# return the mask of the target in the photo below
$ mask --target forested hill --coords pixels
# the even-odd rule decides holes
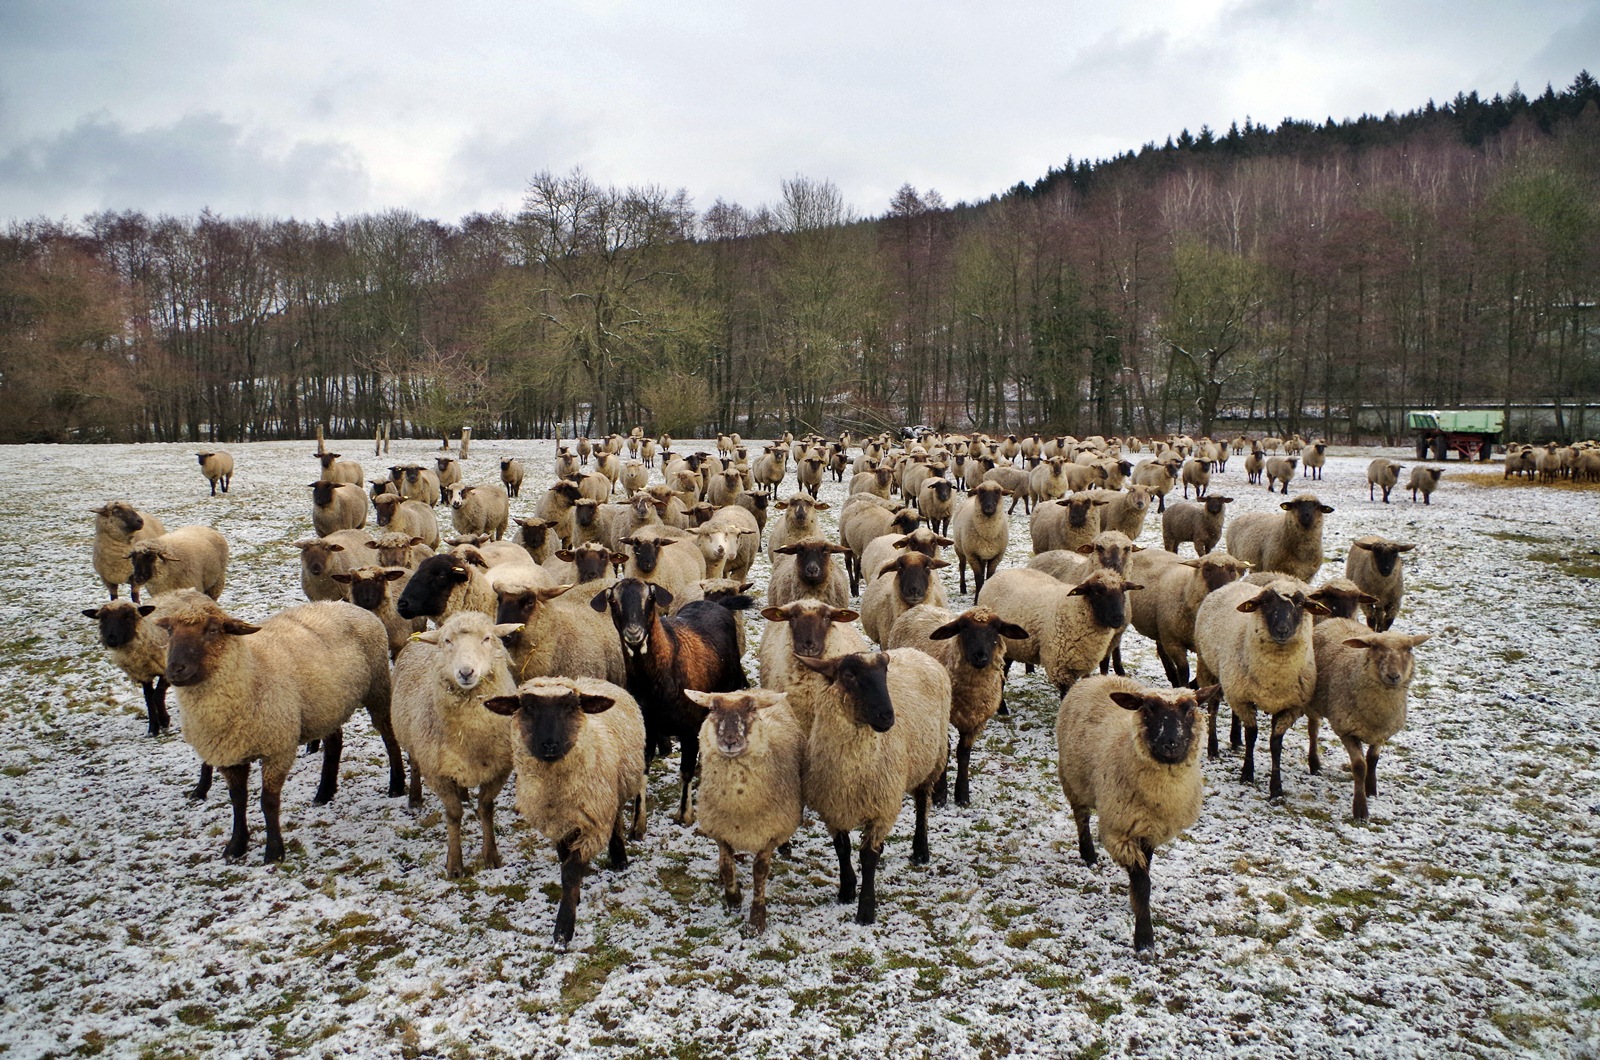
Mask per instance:
[[[399,209],[326,221],[108,211],[75,222],[16,221],[0,239],[0,440],[211,439],[368,435],[379,425],[431,435],[471,423],[480,437],[607,431],[637,424],[675,434],[879,427],[912,420],[956,428],[1034,428],[1083,434],[1268,428],[1346,439],[1362,432],[1356,410],[1369,408],[1366,432],[1395,433],[1405,407],[1554,405],[1558,435],[1592,435],[1600,374],[1600,86],[1585,72],[1563,91],[1456,99],[1399,116],[1205,130],[1097,163],[1074,162],[981,203],[948,207],[936,191],[903,186],[890,203],[851,208],[828,180],[796,177],[771,205],[695,204],[683,190],[609,186],[584,173],[534,173],[518,208],[441,223]]]

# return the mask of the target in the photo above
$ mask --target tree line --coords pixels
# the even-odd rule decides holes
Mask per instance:
[[[1394,409],[1384,431],[1398,435],[1400,408],[1551,403],[1560,433],[1583,433],[1582,406],[1600,397],[1600,86],[1585,72],[1562,92],[1454,101],[1400,116],[1200,132],[1097,163],[1076,162],[982,202],[947,205],[936,191],[903,186],[880,216],[860,217],[827,180],[784,180],[776,203],[751,207],[719,201],[698,212],[684,191],[604,185],[582,172],[535,174],[518,211],[471,215],[452,225],[398,210],[330,222],[104,212],[78,222],[14,221],[0,238],[0,440],[220,440],[369,434],[384,424],[399,434],[445,435],[470,422],[481,437],[605,432],[638,423],[683,436],[714,430],[880,428],[904,421],[992,429],[1020,425],[1076,433],[1212,432],[1240,424],[1348,439],[1362,406]]]

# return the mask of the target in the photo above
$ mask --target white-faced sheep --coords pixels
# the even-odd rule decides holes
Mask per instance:
[[[888,648],[917,648],[943,665],[952,683],[951,725],[958,731],[956,780],[953,798],[959,807],[970,803],[970,758],[975,741],[1002,704],[1006,661],[1005,640],[1026,640],[1027,632],[1020,627],[1007,622],[987,607],[975,607],[957,616],[942,607],[919,605],[904,612],[894,622],[884,646]]]
[[[875,876],[884,842],[898,818],[905,793],[913,795],[916,817],[910,861],[925,865],[930,859],[927,829],[929,813],[947,765],[951,690],[950,679],[938,662],[916,649],[897,649],[891,652],[851,654],[825,660],[797,656],[799,680],[787,690],[791,702],[804,697],[812,720],[808,738],[804,787],[806,804],[815,810],[832,836],[840,873],[839,902],[857,901],[855,922],[868,925],[876,920]],[[851,864],[850,833],[860,829],[860,890]]]
[[[1139,569],[1135,574],[1147,587],[1133,597],[1129,607],[1131,623],[1137,631],[1155,643],[1157,656],[1174,688],[1188,685],[1190,674],[1188,652],[1193,650],[1195,618],[1200,605],[1210,592],[1236,581],[1248,570],[1248,564],[1222,552],[1212,552],[1192,560],[1172,561]]]
[[[226,584],[226,572],[229,550],[224,536],[206,526],[184,526],[157,537],[140,541],[131,546],[128,556],[131,565],[130,586],[136,601],[141,590],[153,596],[188,588],[197,589],[214,599],[218,599]]]
[[[412,572],[425,559],[435,554],[434,550],[425,543],[422,538],[399,533],[384,533],[364,545],[365,549],[376,556],[375,561],[377,565],[388,567],[399,567]],[[369,555],[367,559],[373,562],[373,556]]]
[[[1180,544],[1186,542],[1193,543],[1197,555],[1206,555],[1222,540],[1226,504],[1233,502],[1233,498],[1212,495],[1205,498],[1203,502],[1177,502],[1162,515],[1163,547],[1168,551],[1176,553]]]
[[[974,489],[952,518],[950,535],[957,558],[960,592],[967,593],[967,567],[972,566],[975,582],[974,591],[980,593],[986,581],[996,571],[1009,543],[1009,521],[999,506],[1007,491],[997,483],[985,481]]]
[[[314,801],[318,806],[332,800],[337,785],[343,726],[358,707],[365,708],[382,737],[390,762],[389,795],[397,796],[406,790],[403,763],[390,726],[390,671],[386,632],[377,617],[347,602],[313,602],[278,613],[259,626],[234,618],[197,590],[181,590],[164,602],[156,623],[170,635],[166,672],[183,712],[183,735],[203,761],[221,770],[227,780],[233,812],[233,830],[224,852],[228,859],[242,858],[249,842],[246,813],[251,762],[261,760],[262,786],[261,805],[266,824],[265,861],[281,861],[285,851],[278,819],[282,786],[303,744],[318,739],[323,753],[321,778]]]
[[[740,551],[746,537],[753,542],[761,533],[754,526],[732,525],[726,521],[711,521],[691,529],[692,539],[697,543],[705,562],[707,578],[719,578],[729,576],[730,567],[740,564],[745,558]],[[744,516],[749,514],[742,509],[735,507],[724,510]],[[749,561],[753,563],[754,551],[753,547],[748,554]],[[744,564],[741,576],[748,571],[748,564]]]
[[[319,537],[325,537],[341,530],[358,529],[366,525],[368,510],[368,496],[358,485],[319,481],[308,485],[312,492],[312,526]]]
[[[1424,505],[1431,505],[1431,494],[1436,489],[1445,469],[1425,466],[1414,466],[1411,471],[1406,486],[1411,495],[1411,500],[1415,503],[1419,490],[1422,494]]]
[[[743,903],[734,854],[741,851],[754,854],[752,901],[748,922],[751,932],[764,932],[767,922],[766,890],[773,852],[791,837],[803,817],[802,779],[807,736],[788,707],[785,694],[760,689],[733,693],[685,693],[708,711],[699,739],[707,749],[701,758],[696,817],[699,829],[719,844],[719,875],[726,909],[737,911]]]
[[[126,501],[114,500],[92,511],[95,516],[95,534],[92,553],[93,566],[113,600],[117,598],[120,585],[131,581],[132,567],[128,554],[133,544],[159,537],[167,531],[159,518],[139,511]],[[137,602],[139,598],[135,590],[132,598]]]
[[[293,546],[299,550],[301,563],[300,584],[308,601],[348,599],[347,584],[334,579],[335,574],[346,573],[368,562],[372,557],[372,550],[368,547],[372,540],[363,530],[348,529],[335,532],[327,536],[295,542]]]
[[[1373,603],[1363,603],[1362,610],[1371,629],[1377,632],[1386,632],[1392,625],[1399,612],[1404,590],[1402,554],[1415,548],[1414,544],[1394,542],[1375,535],[1366,535],[1353,542],[1346,561],[1345,576],[1364,592],[1375,598]]]
[[[1382,489],[1382,503],[1389,504],[1391,491],[1398,481],[1399,474],[1404,465],[1400,462],[1381,458],[1371,461],[1367,471],[1367,477],[1369,485],[1369,501],[1375,499],[1375,490]]]
[[[481,485],[465,485],[458,482],[450,485],[447,494],[453,526],[459,535],[489,534],[497,541],[504,537],[510,519],[508,495],[504,491]]]
[[[1381,746],[1404,727],[1408,693],[1414,671],[1413,649],[1430,638],[1431,634],[1372,633],[1351,620],[1333,619],[1318,625],[1314,636],[1317,672],[1315,692],[1307,710],[1310,742],[1310,770],[1320,773],[1319,724],[1325,717],[1349,755],[1353,783],[1352,816],[1359,821],[1368,819],[1367,799],[1377,794],[1376,773]]]
[[[501,639],[515,629],[475,612],[461,612],[433,631],[417,634],[394,661],[391,715],[395,735],[410,764],[409,799],[413,809],[421,806],[421,787],[424,782],[443,802],[447,824],[447,878],[464,876],[461,835],[464,804],[477,788],[476,809],[482,835],[482,863],[485,868],[501,867],[494,829],[495,800],[512,771],[512,731],[507,719],[482,707],[489,697],[510,695],[516,688]]]
[[[1247,513],[1236,516],[1227,527],[1226,552],[1252,565],[1256,571],[1283,573],[1307,582],[1312,580],[1323,563],[1322,535],[1324,516],[1335,509],[1320,502],[1314,494],[1303,493],[1279,505],[1285,514],[1276,517],[1270,513]]]
[[[405,534],[409,537],[419,537],[429,548],[439,548],[440,537],[437,519],[431,506],[420,500],[404,499],[396,495],[386,495],[372,499],[376,514],[376,523],[388,532]]]
[[[216,496],[219,486],[225,495],[229,490],[234,469],[234,461],[231,455],[223,451],[212,451],[196,453],[199,465],[210,486],[210,496]]]
[[[1155,945],[1150,906],[1150,865],[1154,850],[1197,822],[1202,802],[1203,784],[1197,732],[1201,703],[1214,699],[1220,690],[1214,685],[1195,691],[1153,689],[1123,677],[1096,677],[1081,682],[1061,701],[1056,726],[1059,778],[1076,823],[1080,855],[1090,867],[1098,861],[1089,826],[1091,812],[1098,816],[1099,840],[1113,860],[1127,871],[1135,924],[1133,942],[1136,951],[1148,950]]]
[[[552,940],[557,949],[565,950],[573,936],[581,882],[589,861],[606,847],[613,870],[625,868],[624,813],[632,805],[632,839],[642,840],[645,828],[645,732],[639,705],[621,686],[591,679],[540,678],[522,684],[513,694],[486,699],[485,706],[495,713],[515,718],[513,754],[517,777],[516,806],[526,822],[554,844],[561,871],[561,893]]]
[[[1042,665],[1049,679],[1063,695],[1075,682],[1096,667],[1106,655],[1117,631],[1126,624],[1126,592],[1143,588],[1111,571],[1096,570],[1075,586],[1068,587],[1044,572],[1022,568],[999,571],[978,594],[977,604],[989,607],[1006,621],[1022,628],[1030,636],[1025,640],[1007,640],[1007,659],[1023,662],[1030,670],[1035,664]]]

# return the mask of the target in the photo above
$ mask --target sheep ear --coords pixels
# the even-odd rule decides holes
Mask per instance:
[[[1335,510],[1333,507],[1326,505],[1319,505],[1318,508],[1319,512],[1326,514],[1331,513]]]
[[[1413,635],[1406,638],[1408,642],[1408,646],[1413,648],[1432,638],[1433,634],[1429,633]],[[143,613],[143,608],[140,612]]]
[[[438,644],[441,631],[438,627],[431,630],[414,632],[410,636],[409,641],[424,643],[434,645]]]
[[[1086,595],[1087,591],[1087,583],[1080,583],[1069,590],[1068,595],[1077,596]]]
[[[1306,612],[1315,616],[1319,615],[1324,616],[1332,614],[1332,610],[1326,606],[1315,600],[1308,599],[1301,605]]]
[[[1220,702],[1223,687],[1219,684],[1214,684],[1196,690],[1195,695],[1198,702],[1202,704],[1208,704]]]
[[[774,508],[780,511],[786,510],[790,504],[786,501],[780,501],[773,505]]]
[[[604,613],[609,606],[610,592],[609,591],[596,594],[591,600],[590,605],[592,609],[599,613]]]
[[[673,600],[673,594],[666,588],[657,584],[651,583],[651,595],[657,606],[664,609],[669,608]]]
[[[760,612],[761,616],[773,622],[786,622],[789,618],[789,614],[782,607],[776,606],[769,606],[764,608]]]
[[[1398,544],[1394,546],[1393,551],[1397,553],[1407,552],[1415,549],[1415,544]]]
[[[832,681],[836,678],[839,668],[839,659],[820,659],[803,656],[793,655],[794,660],[800,663],[808,669]]]
[[[1259,597],[1245,601],[1237,606],[1237,611],[1245,613],[1255,613],[1259,608]]]
[[[1104,499],[1100,498],[1092,498],[1091,503],[1095,506],[1102,506],[1111,503],[1111,499],[1107,498]]]
[[[712,707],[715,703],[714,695],[710,693],[688,689],[684,689],[683,693],[690,701],[708,709]]]
[[[1293,508],[1293,502],[1283,502],[1278,506],[1283,510],[1289,511]]]
[[[408,576],[410,572],[403,568],[386,568],[384,571],[384,579],[387,581],[394,581]]]
[[[812,506],[817,510],[829,510],[831,505],[827,502],[817,502]]]
[[[848,546],[839,544],[833,544],[829,543],[827,550],[828,554],[835,554],[848,553],[852,551]]]
[[[1087,555],[1093,554],[1095,551],[1095,546],[1092,544],[1085,544],[1078,547],[1075,551],[1080,554]]]
[[[1234,498],[1228,497],[1221,497],[1219,499],[1221,503],[1225,504],[1234,502]]]
[[[81,612],[84,617],[94,620],[98,619],[99,609],[85,609]]]
[[[757,529],[743,527],[738,530],[738,536],[760,535],[760,531]]]
[[[1146,586],[1138,583],[1124,582],[1121,588],[1124,592],[1144,590]]]
[[[1344,646],[1361,649],[1371,648],[1374,645],[1370,638],[1361,637],[1347,639],[1342,642]]]
[[[1362,591],[1357,598],[1358,602],[1364,604],[1375,604],[1379,602],[1376,597]]]
[[[349,573],[341,572],[329,574],[329,576],[332,580],[341,584],[348,584],[352,582],[353,578]]]
[[[519,696],[515,695],[489,697],[482,702],[485,707],[496,714],[509,717],[514,715],[521,709],[521,701]]]
[[[564,594],[574,587],[574,583],[567,583],[551,587],[536,589],[536,595],[541,600],[548,600],[556,598]]]
[[[860,617],[859,612],[848,609],[834,609],[830,614],[830,622],[846,623],[854,621]]]
[[[363,543],[364,547],[373,550],[379,550],[382,546],[376,541],[370,540]],[[306,544],[302,543],[297,543],[296,547],[304,548]]]
[[[621,566],[627,563],[629,557],[625,553],[615,552],[609,553],[609,559],[612,564],[616,566]]]
[[[613,697],[592,693],[578,693],[580,707],[585,714],[597,714],[602,713],[611,708],[616,701]]]
[[[1003,638],[1014,640],[1025,640],[1030,638],[1027,630],[1013,623],[999,620],[993,627]]]
[[[903,570],[905,566],[904,562],[905,556],[903,554],[880,568],[879,574],[899,572]]]
[[[571,549],[564,548],[559,550],[555,553],[556,557],[564,561],[569,562],[573,561],[574,555]]]
[[[345,551],[344,547],[340,544],[335,543],[327,545],[330,552],[340,552]]]
[[[1109,698],[1116,704],[1124,709],[1132,711],[1139,710],[1144,706],[1145,697],[1136,693],[1120,691],[1114,691],[1109,694]]]
[[[258,631],[261,627],[233,618],[227,618],[223,620],[221,628],[226,633],[237,636],[252,634]]]
[[[799,550],[798,545],[791,544],[779,547],[773,550],[774,554],[791,555],[797,554]]]
[[[931,559],[927,564],[928,569],[936,570],[946,568],[951,565],[949,561],[941,559]]]
[[[943,640],[950,639],[958,635],[961,629],[961,622],[959,618],[934,629],[928,634],[929,640]]]

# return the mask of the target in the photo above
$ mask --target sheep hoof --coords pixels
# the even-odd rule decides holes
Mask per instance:
[[[723,896],[723,902],[725,910],[732,912],[738,912],[742,907],[742,890],[736,890],[725,892]]]
[[[744,927],[744,934],[749,935],[758,935],[764,933],[767,927],[767,920],[766,907],[762,906],[752,906],[749,918]]]
[[[264,865],[283,861],[285,856],[284,844],[281,838],[274,837],[267,840],[263,859]]]
[[[447,879],[459,879],[466,875],[463,864],[457,863],[452,863],[447,866],[445,875]]]

